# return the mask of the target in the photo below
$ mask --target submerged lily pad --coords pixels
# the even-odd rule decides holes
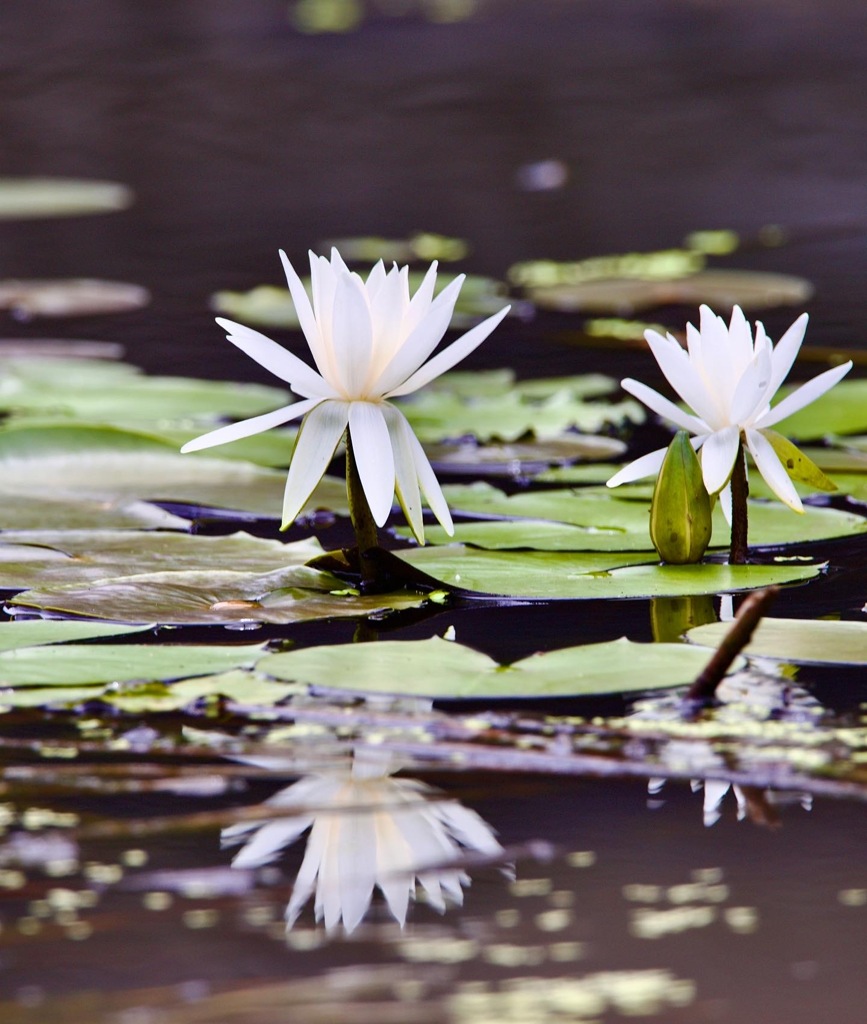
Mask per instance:
[[[0,687],[55,686],[67,687],[73,685],[115,683],[136,680],[168,680],[215,673],[237,667],[252,666],[263,656],[265,645],[139,645],[90,644],[86,645],[43,646],[0,652]]]
[[[823,565],[734,565],[711,564],[676,566],[656,564],[656,554],[571,553],[532,551],[499,552],[479,550],[456,544],[444,547],[428,547],[399,553],[402,558],[447,585],[486,594],[535,599],[600,599],[675,596],[741,591],[779,584],[804,581],[821,573]]]
[[[26,531],[5,531],[0,536],[0,583],[5,587],[50,587],[136,574],[145,569],[149,572],[203,570],[226,568],[234,572],[265,573],[303,564],[324,552],[315,538],[285,544],[240,533],[227,536],[205,536],[175,533],[92,530]]]
[[[147,289],[137,285],[119,282],[87,279],[45,280],[6,280],[0,281],[0,308],[9,309],[15,317],[26,320],[35,317],[68,317],[127,312],[142,308],[150,302],[150,295]]]
[[[681,644],[640,644],[624,639],[536,654],[504,667],[484,654],[466,646],[436,638],[418,641],[383,641],[371,644],[323,646],[271,655],[259,662],[258,670],[274,677],[331,689],[455,699],[477,699],[513,697],[557,697],[605,694],[673,687],[691,682],[708,661],[705,654]]]
[[[9,607],[24,607],[57,613],[133,623],[153,622],[181,625],[185,624],[270,623],[283,624],[329,618],[366,616],[378,612],[416,607],[425,601],[424,595],[412,592],[359,596],[346,592],[345,585],[331,575],[303,566],[296,566],[265,574],[234,572],[228,570],[157,572],[97,580],[89,583],[26,591],[12,599]]]
[[[867,623],[855,621],[806,620],[763,618],[757,627],[750,642],[744,649],[745,654],[766,657],[792,663],[867,665]],[[711,623],[694,628],[685,635],[692,644],[714,647],[718,646],[728,627],[726,623]]]

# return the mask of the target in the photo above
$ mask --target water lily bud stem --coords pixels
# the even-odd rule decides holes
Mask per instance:
[[[379,574],[376,561],[367,557],[367,553],[378,546],[377,528],[370,509],[359,475],[354,455],[349,430],[345,434],[346,453],[346,478],[348,501],[351,521],[355,533],[362,588],[373,588],[378,580]]]
[[[748,545],[747,541],[748,527],[748,516],[747,501],[749,490],[746,462],[743,441],[741,439],[731,478],[732,511],[731,542],[729,564],[745,564],[747,560]]]

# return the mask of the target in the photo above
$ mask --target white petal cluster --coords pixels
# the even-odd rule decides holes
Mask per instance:
[[[754,335],[740,307],[734,306],[729,326],[706,306],[700,307],[700,328],[687,324],[687,350],[669,333],[665,338],[652,329],[645,332],[646,340],[668,382],[694,414],[689,414],[651,388],[633,379],[622,380],[622,387],[659,415],[693,434],[692,446],[700,450],[704,483],[710,495],[722,491],[722,507],[729,515],[728,485],[742,438],[762,476],[778,498],[792,509],[802,512],[802,505],[783,463],[762,431],[807,406],[835,385],[852,368],[850,362],[826,371],[801,386],[772,408],[771,400],[787,376],[802,344],[808,317],[802,313],[774,346],[758,321]],[[607,481],[610,487],[657,474],[666,452],[662,448],[627,465]]]
[[[508,312],[508,306],[476,326],[431,359],[448,326],[465,275],[460,275],[434,298],[437,264],[433,263],[415,293],[410,297],[408,267],[386,269],[380,260],[365,279],[350,271],[335,248],[330,259],[310,253],[311,297],[284,253],[280,253],[294,305],[316,369],[261,333],[219,317],[217,321],[228,333],[228,340],[286,383],[303,401],[213,431],[184,445],[182,452],[194,451],[246,437],[303,417],[287,478],[283,510],[283,528],[294,521],[327,468],[348,426],[361,483],[376,524],[382,526],[388,516],[396,493],[414,535],[423,542],[421,495],[449,533],[454,528],[442,490],[418,441],[403,414],[388,399],[410,394],[450,369],[481,344]]]
[[[286,912],[287,928],[292,926],[309,898],[313,895],[315,916],[330,931],[342,924],[348,934],[358,926],[371,904],[375,887],[381,891],[391,914],[403,926],[418,883],[432,906],[444,913],[448,901],[460,906],[469,877],[460,866],[448,866],[467,849],[496,857],[504,853],[491,828],[475,813],[453,800],[447,800],[421,781],[390,777],[397,767],[385,752],[363,750],[355,753],[349,766],[309,776],[276,794],[267,802],[283,815],[263,823],[233,825],[222,832],[223,845],[245,843],[231,864],[236,868],[254,868],[273,861],[282,849],[310,829],[306,850]]]

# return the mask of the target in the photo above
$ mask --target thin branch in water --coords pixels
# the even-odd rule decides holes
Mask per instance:
[[[756,627],[761,619],[767,612],[780,589],[775,586],[752,592],[743,602],[731,627],[702,671],[692,684],[686,695],[686,701],[701,704],[711,703],[714,699],[717,688],[734,660],[749,642]]]

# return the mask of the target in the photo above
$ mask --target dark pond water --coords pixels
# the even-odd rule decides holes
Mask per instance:
[[[534,1],[361,0],[328,8],[361,20],[349,33],[302,33],[295,24],[314,3],[133,0],[10,1],[0,11],[0,175],[95,177],[126,182],[138,196],[130,211],[110,216],[2,223],[0,277],[102,277],[144,284],[153,295],[146,310],[121,316],[20,323],[0,313],[4,337],[116,340],[148,372],[262,381],[258,368],[224,343],[207,307],[212,291],[279,281],[278,247],[296,259],[324,239],[369,234],[400,238],[422,228],[470,240],[469,270],[500,277],[514,261],[673,247],[696,228],[731,228],[753,238],[765,224],[782,224],[791,240],[780,249],[745,245],[729,265],[796,274],[814,281],[809,344],[860,355],[866,347],[864,179],[867,175],[867,6],[854,0]],[[863,961],[867,906],[862,803],[785,798],[776,828],[738,820],[738,798],[729,791],[711,828],[703,821],[703,796],[681,780],[649,796],[645,780],[613,781],[542,774],[445,771],[422,759],[418,773],[487,821],[518,866],[515,882],[482,856],[463,904],[442,916],[420,904],[402,932],[380,907],[351,937],[326,938],[307,906],[287,941],[281,918],[302,855],[299,844],[263,876],[231,871],[218,836],[232,809],[256,806],[319,762],[269,778],[252,767],[228,776],[220,755],[188,762],[152,754],[85,755],[82,774],[19,774],[37,759],[16,742],[70,739],[68,718],[21,716],[4,722],[2,807],[17,816],[39,807],[59,846],[46,860],[74,862],[56,877],[0,860],[0,1017],[5,1021],[139,1024],[317,1022],[540,1022],[639,1019],[692,1022],[861,1024],[867,1016]],[[460,639],[505,662],[541,650],[618,637],[652,639],[648,601],[459,609],[418,623],[399,618],[389,637],[423,638],[454,624]],[[470,367],[512,366],[522,377],[597,371],[652,379],[655,369],[643,351],[576,344],[573,318],[541,313],[533,322],[510,321],[466,364]],[[834,567],[826,579],[783,592],[774,611],[783,617],[859,616],[866,597],[864,541],[821,545]],[[797,681],[842,721],[855,722],[867,698],[863,677],[853,672],[803,668]],[[339,623],[269,630],[303,645],[350,640],[355,626]],[[530,709],[591,717],[629,711],[623,700]],[[555,188],[527,189],[528,175],[542,161],[557,161],[566,178]],[[215,787],[173,793],[160,783],[187,766]],[[774,338],[794,317],[784,308],[762,316]],[[676,326],[694,311],[673,306],[660,314]],[[747,819],[769,811],[749,792]],[[146,723],[111,722],[114,735]],[[93,893],[70,908],[68,891]],[[170,717],[158,726],[173,734],[181,724]]]

